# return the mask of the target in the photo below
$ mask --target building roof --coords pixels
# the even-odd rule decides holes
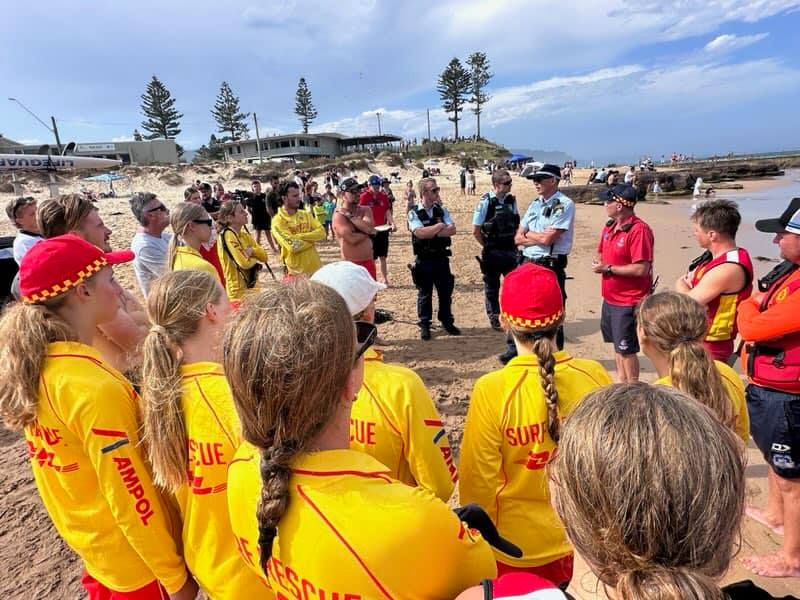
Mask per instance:
[[[12,140],[0,134],[0,147],[20,147],[24,145],[20,143]]]
[[[385,135],[362,136],[348,137],[341,140],[341,144],[344,146],[349,146],[368,145],[402,141],[403,138],[395,135],[383,134]]]

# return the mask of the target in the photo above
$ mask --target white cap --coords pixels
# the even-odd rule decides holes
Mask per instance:
[[[385,289],[386,285],[375,281],[365,267],[356,264],[348,261],[339,261],[324,265],[312,275],[311,280],[327,286],[339,293],[345,301],[350,312],[353,316],[361,312],[371,303],[378,291]]]

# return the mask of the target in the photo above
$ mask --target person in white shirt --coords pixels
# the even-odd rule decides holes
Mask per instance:
[[[134,194],[130,201],[130,208],[140,225],[139,229],[131,242],[131,248],[136,255],[133,264],[137,279],[143,294],[147,298],[152,281],[161,275],[166,269],[166,261],[168,246],[171,239],[171,234],[164,231],[169,223],[169,211],[155,194],[143,192]]]
[[[13,256],[18,266],[25,254],[37,243],[43,239],[36,218],[37,201],[32,197],[18,197],[8,203],[6,210],[9,219],[18,231],[13,243]]]
[[[624,183],[629,184],[633,184],[633,181],[635,177],[635,171],[634,166],[630,166],[624,177]]]

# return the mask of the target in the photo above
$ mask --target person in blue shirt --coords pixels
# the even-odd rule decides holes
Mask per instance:
[[[515,239],[520,220],[516,200],[511,193],[512,177],[506,169],[498,169],[492,175],[493,190],[486,193],[482,196],[473,213],[473,235],[482,247],[480,262],[484,284],[485,308],[491,327],[498,331],[502,330],[499,319],[500,311],[499,300],[500,280],[518,265],[518,256]]]
[[[567,298],[565,287],[567,259],[573,245],[575,205],[573,201],[558,190],[561,174],[560,168],[556,165],[546,164],[528,177],[533,180],[538,195],[529,206],[520,223],[514,242],[522,249],[522,262],[532,262],[550,269],[556,274],[563,298]],[[504,364],[516,355],[516,349],[509,346],[508,351],[499,357]],[[563,349],[564,343],[563,325],[558,331],[556,338],[558,350]]]
[[[413,281],[418,291],[417,304],[418,322],[421,340],[429,340],[431,336],[430,326],[432,319],[432,294],[435,286],[439,301],[438,318],[446,332],[451,335],[460,335],[460,330],[455,326],[451,306],[454,279],[449,264],[451,238],[456,232],[456,227],[447,209],[442,206],[439,197],[439,188],[434,178],[426,177],[419,182],[419,191],[420,201],[408,214],[408,223],[412,236],[412,246],[415,257],[414,265],[410,265]]]

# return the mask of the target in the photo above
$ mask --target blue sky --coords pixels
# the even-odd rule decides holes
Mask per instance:
[[[247,111],[257,111],[261,133],[297,131],[293,99],[299,77],[306,77],[320,115],[311,130],[361,134],[377,133],[376,112],[381,112],[382,131],[419,139],[426,131],[426,108],[430,108],[433,135],[453,134],[435,90],[436,77],[449,60],[480,49],[488,54],[495,76],[490,85],[491,100],[482,117],[482,134],[513,148],[563,150],[582,160],[623,161],[648,153],[657,157],[674,151],[698,155],[800,148],[800,119],[797,114],[800,85],[800,0],[442,0],[438,2],[362,0],[312,1],[193,0],[125,3],[75,0],[70,3],[42,1],[5,5],[0,67],[0,132],[12,139],[35,142],[51,140],[46,129],[6,97],[15,96],[46,121],[55,114],[62,139],[88,142],[129,138],[142,119],[139,98],[153,73],[170,88],[184,117],[179,142],[189,149],[205,143],[216,127],[209,113],[222,80],[227,80]],[[462,135],[475,132],[475,116],[468,111],[460,125]]]

